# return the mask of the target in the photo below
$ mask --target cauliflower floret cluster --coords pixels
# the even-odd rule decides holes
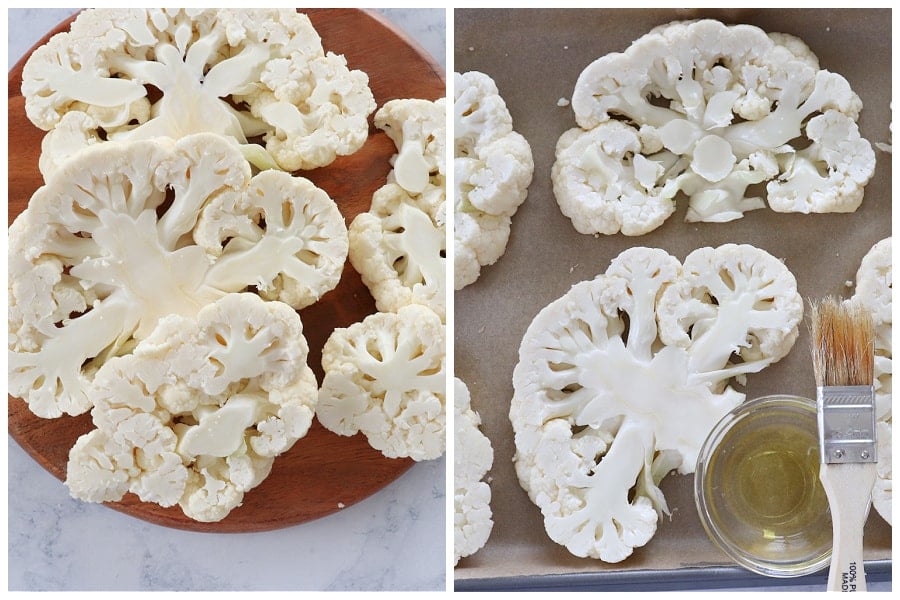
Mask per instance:
[[[856,276],[856,289],[852,299],[867,309],[871,313],[875,330],[875,358],[876,430],[878,463],[876,468],[877,476],[872,495],[873,506],[888,523],[892,525],[892,238],[886,238],[876,243],[863,258]]]
[[[317,419],[328,429],[340,435],[349,436],[362,431],[371,446],[389,458],[408,457],[418,461],[437,458],[443,454],[445,438],[445,327],[436,313],[426,307],[413,304],[400,308],[396,313],[378,312],[347,328],[336,329],[323,347],[322,365],[325,372],[317,408]]]
[[[401,99],[389,101],[376,112],[375,123],[391,137],[399,151],[392,159],[393,168],[387,178],[387,183],[375,192],[369,211],[358,214],[349,227],[349,259],[374,298],[379,311],[393,312],[410,303],[425,305],[438,313],[443,320],[445,315],[446,215],[444,163],[445,103],[444,98],[433,101],[414,99]]]
[[[290,302],[295,309],[309,305],[338,284],[349,245],[344,220],[331,198],[307,181],[276,170],[254,175],[235,144],[215,134],[191,134],[175,142],[168,138],[98,144],[82,150],[46,181],[9,229],[9,393],[25,400],[34,414],[47,418],[85,413],[92,407],[90,384],[99,369],[112,357],[127,354],[168,315],[192,317],[204,306],[226,295],[255,287],[265,298]]]
[[[308,350],[298,313],[282,302],[266,302],[254,294],[229,294],[201,309],[194,319],[170,314],[127,355],[110,359],[99,369],[90,386],[94,405],[91,413],[95,429],[80,437],[69,453],[66,484],[75,498],[95,502],[120,500],[126,492],[133,492],[143,501],[168,506],[178,504],[189,518],[204,522],[219,521],[241,502],[245,492],[259,484],[268,474],[275,458],[307,434],[313,418],[317,396],[317,382],[306,362]]]
[[[292,9],[97,9],[81,12],[68,31],[58,34],[33,53],[24,67],[22,88],[28,118],[41,129],[52,132],[44,140],[41,170],[45,177],[62,163],[73,149],[105,140],[133,140],[160,137],[179,138],[193,133],[210,132],[233,138],[241,144],[248,159],[261,168],[275,167],[288,171],[320,167],[361,148],[368,135],[368,117],[376,108],[366,73],[349,69],[343,56],[326,51],[308,17]]]
[[[455,74],[454,129],[454,253],[454,288],[458,290],[478,280],[482,266],[494,264],[504,253],[510,236],[511,219],[526,198],[534,167],[531,149],[525,138],[513,130],[512,118],[494,81],[484,73],[473,71]]]
[[[856,122],[863,104],[843,76],[819,68],[817,59],[801,40],[786,34],[769,34],[749,24],[728,26],[710,19],[662,25],[635,41],[624,53],[611,53],[594,61],[579,76],[571,101],[578,126],[559,137],[552,174],[554,193],[561,210],[581,233],[640,235],[659,227],[674,211],[678,192],[689,196],[687,221],[723,222],[741,218],[746,211],[768,207],[779,212],[855,212],[876,164],[871,143],[860,137]],[[747,196],[750,186],[766,184],[766,198]]]
[[[670,513],[658,483],[672,470],[692,474],[700,447],[714,424],[745,397],[730,385],[731,379],[758,372],[785,356],[796,341],[804,307],[793,276],[780,260],[751,245],[728,244],[717,248],[699,248],[686,257],[683,264],[663,250],[635,247],[620,254],[603,274],[573,286],[565,295],[548,305],[536,316],[523,337],[513,377],[514,393],[509,414],[515,433],[515,467],[521,486],[541,509],[548,536],[575,555],[618,563],[652,538],[661,515]]]
[[[473,554],[485,545],[493,527],[491,505],[491,487],[483,479],[493,464],[494,453],[490,441],[480,430],[481,418],[472,408],[469,390],[462,380],[455,378],[454,383],[454,489],[454,565],[462,558]]]
[[[392,138],[398,151],[392,158],[386,184],[375,192],[369,212],[358,214],[349,227],[349,259],[372,294],[379,312],[349,327],[335,330],[323,348],[322,366],[325,374],[320,391],[317,418],[326,428],[341,435],[365,434],[370,445],[390,458],[409,457],[415,460],[435,459],[443,454],[445,442],[445,252],[444,100],[400,99],[387,102],[376,114],[374,123]]]

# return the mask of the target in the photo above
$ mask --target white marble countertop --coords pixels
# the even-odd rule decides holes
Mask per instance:
[[[446,590],[445,458],[416,464],[400,478],[372,496],[333,515],[309,523],[265,533],[241,534],[194,533],[160,527],[98,505],[71,500],[64,485],[41,468],[9,437],[8,446],[8,590],[175,590],[179,591],[360,590]],[[70,14],[72,9],[8,9],[9,69],[50,29]],[[445,9],[379,9],[441,63],[445,64]]]

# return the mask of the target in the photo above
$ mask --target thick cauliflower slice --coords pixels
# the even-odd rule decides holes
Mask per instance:
[[[443,188],[430,185],[420,194],[413,196],[396,183],[389,183],[375,191],[370,209],[356,216],[349,227],[349,260],[374,298],[379,311],[394,312],[409,304],[419,304],[429,307],[444,320],[446,279],[445,196]]]
[[[619,254],[604,274],[577,284],[537,315],[523,337],[513,377],[514,393],[509,414],[515,433],[515,468],[522,486],[541,509],[548,535],[576,555],[617,563],[653,537],[659,516],[670,512],[658,484],[668,472],[692,473],[702,443],[715,422],[745,398],[728,384],[732,378],[758,371],[786,355],[796,338],[804,307],[793,276],[779,260],[752,246],[729,245],[696,250],[682,263],[662,250],[636,247]]]
[[[224,295],[254,287],[265,297],[284,299],[300,309],[336,284],[348,244],[345,224],[334,204],[303,179],[263,172],[252,179],[250,166],[232,140],[207,133],[188,136],[175,142],[166,139],[97,144],[78,153],[39,188],[9,230],[9,393],[25,400],[34,414],[47,418],[85,413],[92,405],[87,387],[98,369],[111,357],[126,354],[155,328],[159,320],[172,314],[193,318],[202,307]]]
[[[338,156],[359,150],[368,135],[367,119],[376,107],[365,73],[348,69],[344,57],[323,51],[320,39],[307,16],[290,9],[90,9],[79,14],[68,32],[59,33],[32,54],[24,67],[22,89],[28,117],[37,127],[53,133],[45,149],[53,153],[41,163],[45,175],[65,159],[64,150],[81,138],[87,145],[102,140],[147,139],[159,136],[178,138],[194,133],[209,132],[231,137],[241,143],[248,158],[261,168],[274,166],[288,171],[326,166]],[[90,117],[76,121],[64,119],[72,111]],[[262,135],[265,149],[249,140]],[[64,124],[58,134],[52,130]]]
[[[339,435],[350,436],[362,431],[371,446],[390,458],[409,457],[417,461],[433,459],[443,455],[445,438],[445,326],[438,315],[424,306],[408,305],[393,313],[376,313],[349,327],[336,329],[323,347],[322,366],[325,374],[319,394],[316,416],[323,426]]]
[[[100,368],[90,387],[95,404],[91,414],[96,429],[81,437],[70,451],[66,482],[73,497],[92,502],[120,500],[126,491],[134,492],[142,501],[168,506],[179,504],[188,517],[205,522],[221,520],[242,501],[244,493],[256,486],[269,474],[274,458],[290,449],[310,428],[317,400],[317,382],[307,363],[308,348],[298,313],[282,302],[266,302],[254,294],[229,294],[200,310],[195,319],[174,315],[167,317],[126,356],[111,359]]]
[[[727,26],[713,19],[665,24],[638,39],[623,53],[611,53],[596,60],[580,73],[571,102],[579,127],[564,133],[557,146],[557,159],[553,169],[554,191],[562,210],[582,233],[623,233],[636,236],[656,228],[671,214],[676,193],[690,197],[686,220],[720,222],[741,218],[744,212],[766,206],[763,198],[746,196],[749,186],[766,183],[769,206],[781,212],[852,212],[861,204],[864,187],[874,173],[875,159],[870,143],[859,136],[856,122],[862,103],[842,76],[822,69],[804,42],[785,34],[770,35],[751,25]]]
[[[530,145],[522,135],[514,131],[510,113],[493,80],[483,72],[454,73],[455,90],[454,113],[455,117],[454,140],[454,252],[455,289],[459,290],[477,280],[482,266],[494,264],[505,251],[510,233],[511,219],[526,198],[534,167]]]
[[[888,523],[892,523],[892,306],[892,238],[886,238],[876,243],[863,258],[856,276],[856,289],[852,299],[871,311],[875,331],[875,380],[878,456],[877,477],[873,492],[873,506]]]
[[[492,466],[494,455],[490,440],[480,431],[481,417],[472,409],[469,391],[465,383],[458,378],[454,378],[454,489],[454,565],[462,558],[473,554],[485,545],[493,527],[491,505],[491,487],[483,479]]]

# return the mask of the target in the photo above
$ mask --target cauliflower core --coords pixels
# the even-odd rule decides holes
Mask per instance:
[[[454,284],[457,291],[477,280],[482,266],[494,264],[505,251],[510,233],[511,219],[526,197],[534,167],[531,149],[524,137],[513,130],[512,118],[493,80],[486,74],[473,71],[461,74],[455,72],[454,185]]]
[[[493,526],[490,504],[491,488],[483,479],[492,466],[494,456],[490,441],[480,430],[481,418],[471,407],[469,390],[462,380],[455,378],[454,383],[454,520],[454,564],[458,563],[459,559],[471,555],[484,546],[488,539]]]
[[[288,301],[295,308],[303,308],[337,285],[348,250],[346,226],[336,206],[326,194],[304,179],[279,172],[263,172],[251,179],[251,169],[234,142],[216,134],[189,135],[175,142],[165,139],[97,144],[81,151],[48,179],[9,228],[9,393],[25,400],[34,414],[48,418],[85,413],[92,407],[89,385],[99,369],[111,358],[127,354],[168,315],[194,317],[202,307],[228,294],[253,288],[265,298]]]
[[[189,518],[204,522],[219,521],[241,503],[244,493],[259,484],[269,473],[275,457],[283,453],[309,431],[318,395],[315,377],[307,364],[308,349],[298,313],[282,302],[266,302],[254,294],[230,294],[200,310],[195,319],[174,315],[168,316],[126,356],[112,358],[99,369],[91,384],[94,430],[80,437],[69,453],[66,483],[73,497],[90,502],[119,501],[127,491],[135,493],[142,501],[168,506],[178,504]]]
[[[857,210],[875,166],[874,151],[868,141],[860,137],[856,121],[863,104],[842,76],[819,68],[817,59],[802,41],[787,34],[770,34],[750,25],[727,26],[711,19],[662,25],[634,42],[624,53],[612,53],[598,59],[580,73],[571,103],[579,126],[564,133],[558,141],[552,175],[555,195],[562,211],[580,233],[640,235],[659,227],[675,210],[675,197],[680,191],[690,198],[687,221],[723,222],[741,218],[745,212],[766,206],[763,198],[751,195],[751,186],[766,184],[768,206],[778,212],[851,212]]]
[[[444,145],[445,129],[444,100],[430,101],[415,99],[401,99],[388,102],[376,113],[375,121],[393,140],[399,152],[392,158],[393,168],[387,178],[387,183],[375,192],[369,211],[358,214],[349,227],[349,260],[374,298],[379,311],[394,312],[408,304],[419,304],[429,307],[444,320],[445,314],[446,265]]]
[[[579,283],[537,315],[523,337],[513,377],[514,393],[509,413],[515,434],[515,466],[520,483],[542,512],[548,536],[575,555],[618,563],[653,537],[660,515],[670,513],[658,483],[672,470],[692,474],[699,450],[711,427],[745,397],[728,384],[732,378],[759,371],[786,355],[796,340],[804,307],[794,278],[781,261],[753,246],[728,244],[717,248],[701,248],[691,253],[682,264],[663,250],[637,247],[623,252],[595,279]]]
[[[856,276],[856,288],[853,299],[871,312],[875,329],[875,356],[876,430],[878,463],[876,469],[877,477],[872,494],[873,505],[877,511],[888,523],[892,525],[892,238],[887,238],[875,244],[863,258]]]
[[[145,139],[161,136],[176,138],[204,131],[236,138],[253,164],[290,171],[320,167],[359,149],[368,136],[368,117],[376,107],[365,72],[348,69],[344,57],[325,51],[308,17],[291,9],[94,9],[81,12],[68,31],[56,35],[35,51],[24,66],[22,89],[28,118],[42,130],[51,131],[44,144],[41,168],[45,176],[63,162],[72,148],[104,140]],[[251,141],[260,137],[266,149]]]
[[[417,461],[437,458],[443,454],[445,438],[445,327],[438,315],[424,306],[408,305],[393,313],[380,312],[366,317],[363,321],[333,332],[323,348],[322,365],[325,375],[321,386],[316,414],[323,426],[339,435],[350,436],[362,431],[371,446],[390,458],[409,457]]]

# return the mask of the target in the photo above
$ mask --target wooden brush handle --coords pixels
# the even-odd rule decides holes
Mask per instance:
[[[866,591],[866,585],[863,560],[863,530],[871,501],[871,492],[876,476],[876,465],[872,463],[843,463],[839,464],[823,464],[820,469],[820,478],[829,501],[833,525],[833,548],[827,587],[827,591],[844,591],[851,592]]]

